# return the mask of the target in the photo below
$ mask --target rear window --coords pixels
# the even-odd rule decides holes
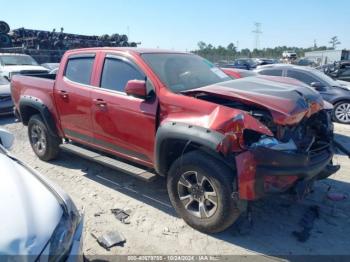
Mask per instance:
[[[79,83],[89,85],[93,66],[94,58],[95,57],[83,57],[79,58],[72,58],[68,60],[65,73],[65,77],[66,77],[70,80]]]

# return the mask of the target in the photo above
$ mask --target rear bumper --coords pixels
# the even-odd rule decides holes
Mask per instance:
[[[294,185],[296,181],[307,180],[305,181],[316,179],[321,173],[323,179],[335,172],[335,169],[329,169],[333,156],[333,148],[330,144],[316,151],[311,151],[307,154],[287,152],[274,150],[264,147],[260,147],[252,150],[246,151],[236,157],[236,162],[238,177],[239,194],[241,199],[250,200],[258,199],[264,196],[269,190],[268,184],[273,184],[274,189],[280,189],[280,191],[284,191]]]

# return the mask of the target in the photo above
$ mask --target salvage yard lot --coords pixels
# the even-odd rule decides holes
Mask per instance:
[[[253,203],[253,227],[250,232],[240,233],[233,227],[220,234],[214,235],[203,234],[187,226],[181,218],[177,217],[169,201],[164,179],[160,178],[150,183],[143,182],[127,175],[88,161],[77,156],[62,152],[57,160],[47,163],[39,160],[32,151],[27,138],[27,128],[20,123],[15,123],[12,118],[0,118],[0,126],[14,133],[16,139],[12,153],[29,165],[62,187],[73,199],[79,208],[84,209],[85,216],[84,255],[148,254],[157,255],[180,254],[207,255],[237,255],[262,254],[280,257],[288,255],[350,255],[349,245],[350,241],[350,198],[336,203],[326,198],[326,191],[331,186],[330,192],[350,193],[350,160],[342,154],[336,154],[334,163],[342,165],[340,170],[328,179],[316,183],[315,192],[302,202],[296,203],[285,197],[274,197]],[[321,209],[320,218],[316,220],[309,240],[304,243],[299,242],[292,236],[292,232],[300,229],[297,223],[310,205],[318,205]],[[100,235],[108,231],[118,231],[123,233],[127,240],[124,246],[117,246],[108,251],[99,246],[91,234]],[[350,126],[335,124],[337,139],[350,149]],[[118,208],[131,210],[130,224],[123,224],[114,217],[109,209]]]

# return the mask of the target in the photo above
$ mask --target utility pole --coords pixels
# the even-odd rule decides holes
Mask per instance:
[[[251,32],[255,34],[255,49],[259,49],[260,47],[260,36],[263,32],[261,30],[261,26],[262,24],[258,22],[256,22],[254,23],[255,29]]]
[[[130,28],[128,24],[127,29],[127,36],[130,41]]]

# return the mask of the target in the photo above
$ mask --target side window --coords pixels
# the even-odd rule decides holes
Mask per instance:
[[[262,70],[258,72],[263,75],[276,76],[282,76],[282,70],[280,69],[264,69],[266,70]]]
[[[145,80],[145,77],[140,71],[130,64],[121,60],[114,58],[108,58],[108,56],[105,60],[102,74],[101,83],[101,87],[104,88],[116,91],[123,92],[126,85],[129,80]]]
[[[298,71],[292,70],[288,70],[287,75],[289,77],[294,78],[304,83],[309,85],[314,82],[320,82],[319,80],[313,77],[308,74]]]
[[[85,84],[89,85],[93,67],[94,58],[92,57],[82,57],[80,58],[72,58],[68,60],[65,72],[65,77],[66,77],[70,80],[78,83]]]

